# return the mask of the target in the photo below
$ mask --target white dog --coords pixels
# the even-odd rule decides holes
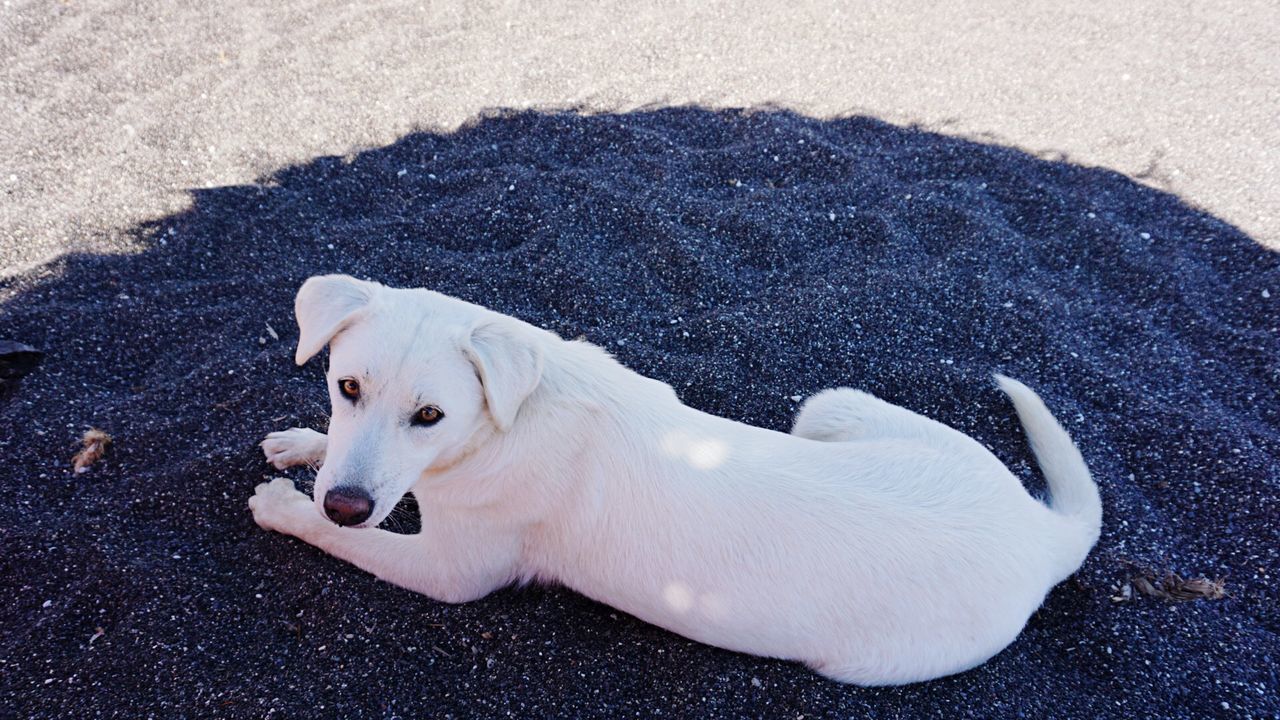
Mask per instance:
[[[275,467],[321,462],[312,501],[284,478],[259,485],[249,503],[258,525],[300,538],[387,581],[448,603],[466,602],[512,583],[554,581],[676,633],[723,648],[801,662],[835,680],[868,685],[898,684],[934,678],[977,666],[1011,643],[1051,587],[1076,571],[1099,536],[1100,497],[1079,452],[1033,391],[1012,379],[996,376],[1019,414],[1052,492],[1050,506],[1037,502],[989,450],[952,428],[852,389],[822,391],[803,404],[791,435],[753,427],[684,407],[670,387],[629,370],[588,342],[572,341],[487,309],[430,291],[399,289],[333,275],[310,278],[296,296],[299,365],[331,345],[328,383],[333,408],[328,435],[300,428],[270,434],[261,445]],[[422,530],[414,536],[375,528],[409,490],[418,498]]]

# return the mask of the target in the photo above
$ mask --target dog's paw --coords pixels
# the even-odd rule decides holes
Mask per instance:
[[[282,470],[291,466],[322,462],[325,454],[327,438],[324,434],[306,428],[293,428],[271,433],[260,443],[267,461],[277,469]]]
[[[264,529],[298,536],[302,528],[319,518],[309,497],[295,488],[291,480],[284,478],[276,478],[268,482],[257,485],[254,494],[249,498],[248,505],[253,514],[255,522]]]

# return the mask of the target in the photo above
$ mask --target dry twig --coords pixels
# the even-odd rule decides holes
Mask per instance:
[[[1177,602],[1191,601],[1203,599],[1216,600],[1226,597],[1225,578],[1210,579],[1202,577],[1185,579],[1170,570],[1159,577],[1152,571],[1148,570],[1130,579],[1130,581],[1135,590],[1149,596]]]

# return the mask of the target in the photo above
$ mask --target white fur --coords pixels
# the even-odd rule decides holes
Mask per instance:
[[[956,430],[861,392],[841,388],[818,393],[802,406],[792,435],[749,426],[685,407],[669,386],[631,372],[594,345],[562,338],[503,315],[431,291],[393,289],[339,275],[309,279],[298,294],[299,363],[331,343],[329,382],[333,411],[328,437],[299,430],[269,435],[263,448],[276,466],[321,461],[313,502],[283,479],[259,486],[249,504],[262,527],[292,534],[397,585],[449,602],[469,601],[515,581],[554,581],[687,637],[732,650],[799,661],[836,680],[869,685],[907,683],[954,673],[980,664],[1012,642],[1050,588],[1075,571],[1098,537],[1101,515],[1099,496],[1078,451],[1033,392],[1007,377],[997,381],[1012,399],[1050,484],[1053,509],[1033,499],[991,452]],[[373,516],[358,528],[337,527],[317,511],[328,488],[359,485],[375,499]],[[410,489],[423,515],[420,534],[401,535],[374,528]],[[446,418],[428,429],[407,420],[423,404],[437,405]],[[356,376],[364,390],[357,406],[336,393],[337,379]]]

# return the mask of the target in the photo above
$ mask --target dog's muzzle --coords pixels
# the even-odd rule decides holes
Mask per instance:
[[[332,488],[326,493],[323,504],[324,510],[328,518],[339,526],[349,526],[356,525],[366,520],[372,515],[374,502],[368,493],[361,489],[352,487]]]

